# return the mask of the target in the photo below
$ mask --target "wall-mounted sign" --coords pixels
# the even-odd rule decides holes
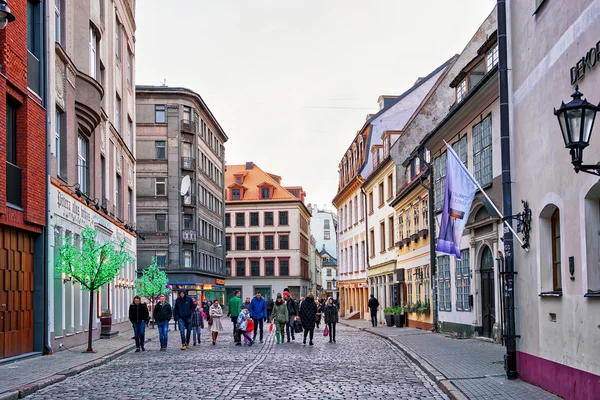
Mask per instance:
[[[205,284],[204,283],[203,288],[205,291],[210,290],[214,289],[213,288],[213,285],[211,284]]]
[[[570,73],[571,85],[577,84],[580,80],[584,79],[586,73],[597,66],[600,62],[600,41],[598,41],[595,46],[591,48],[587,53],[578,60],[574,67],[570,68]]]
[[[215,284],[220,285],[225,285],[225,280],[221,279],[215,279]]]

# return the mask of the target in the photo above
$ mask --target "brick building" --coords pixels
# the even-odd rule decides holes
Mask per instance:
[[[3,94],[0,98],[0,178],[0,359],[43,350],[44,286],[44,227],[46,223],[45,185],[46,181],[45,132],[45,101],[44,58],[43,1],[11,1],[11,11],[15,18],[0,33],[0,90]],[[33,23],[28,31],[28,20]]]

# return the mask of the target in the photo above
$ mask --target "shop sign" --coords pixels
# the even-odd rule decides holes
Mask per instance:
[[[594,47],[590,48],[586,54],[580,58],[574,66],[570,70],[571,85],[577,84],[580,80],[584,79],[586,73],[590,70],[596,67],[600,62],[600,41],[598,41]]]
[[[210,290],[214,289],[213,288],[213,285],[211,284],[204,284],[203,286],[205,291]]]
[[[357,286],[355,287],[360,288],[364,288],[368,287],[368,284],[366,283],[360,283],[355,285]]]
[[[215,284],[220,285],[225,285],[225,280],[221,279],[215,279]]]

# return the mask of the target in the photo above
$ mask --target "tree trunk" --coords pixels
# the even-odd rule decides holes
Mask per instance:
[[[90,302],[89,317],[88,338],[88,346],[86,352],[92,353],[94,351],[92,347],[92,328],[94,304],[94,290],[90,290]]]

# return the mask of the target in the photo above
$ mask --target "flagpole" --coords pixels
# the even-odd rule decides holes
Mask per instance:
[[[468,169],[467,169],[459,158],[457,158],[458,161],[463,170],[465,171],[488,201],[493,208],[496,212],[502,219],[504,226],[508,227],[508,229],[512,232],[514,236],[522,246],[527,251],[529,250],[524,247],[524,244],[517,234],[513,229],[511,225],[507,223],[502,214],[491,199],[483,189],[477,180],[473,176]],[[455,152],[445,140],[444,142],[453,156],[456,156]]]

